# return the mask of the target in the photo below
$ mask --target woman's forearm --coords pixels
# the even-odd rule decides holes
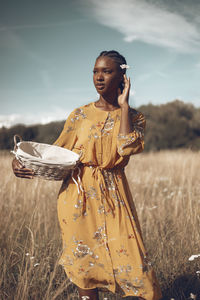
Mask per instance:
[[[120,125],[119,134],[130,134],[128,133],[132,132],[132,127],[130,115],[130,108],[128,104],[127,102],[127,104],[122,106],[121,109],[121,118]]]

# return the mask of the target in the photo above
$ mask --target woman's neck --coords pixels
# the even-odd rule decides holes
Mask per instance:
[[[96,103],[96,106],[105,110],[113,110],[117,108],[119,108],[117,97],[106,97],[101,95],[99,99]]]

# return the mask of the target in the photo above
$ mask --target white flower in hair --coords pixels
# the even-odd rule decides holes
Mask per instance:
[[[120,65],[121,69],[126,69],[130,68],[130,66],[126,64],[122,64]]]

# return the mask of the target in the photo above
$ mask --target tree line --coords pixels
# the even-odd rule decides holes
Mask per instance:
[[[146,122],[145,139],[145,151],[157,151],[163,149],[170,149],[189,148],[195,150],[200,149],[200,108],[196,108],[191,104],[185,103],[179,100],[175,100],[166,104],[158,105],[149,104],[140,106],[137,110],[141,111],[145,115],[147,123]],[[53,122],[44,125],[38,124],[39,125],[26,126],[22,124],[19,124],[9,128],[4,127],[0,129],[0,149],[3,150],[7,149],[8,150],[13,149],[13,135],[18,134],[26,141],[33,141],[51,144],[57,139],[64,125],[64,121],[59,122]]]

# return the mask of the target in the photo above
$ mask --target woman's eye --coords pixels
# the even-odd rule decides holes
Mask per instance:
[[[96,74],[98,72],[94,70],[93,69],[93,74]]]
[[[105,70],[104,72],[108,74],[112,73],[111,72],[110,70]]]

